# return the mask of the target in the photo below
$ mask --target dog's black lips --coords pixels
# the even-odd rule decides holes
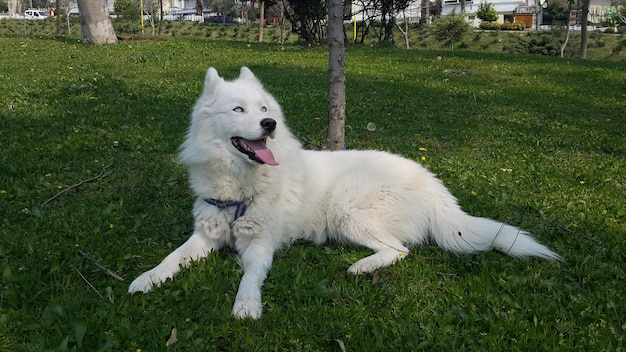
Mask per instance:
[[[246,143],[244,138],[235,136],[237,137],[231,137],[231,141],[234,147],[240,152],[248,156],[249,159],[259,163],[262,164],[266,164],[261,160],[259,159],[256,154]],[[258,141],[262,141],[265,145],[266,141],[266,138],[263,138]]]

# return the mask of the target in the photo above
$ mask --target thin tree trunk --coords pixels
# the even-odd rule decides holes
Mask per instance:
[[[56,26],[56,34],[59,35],[61,34],[61,25],[60,6],[60,1],[55,1],[56,3],[55,8],[55,12],[56,20],[55,18]]]
[[[572,1],[568,1],[568,8],[566,25],[566,29],[565,38],[563,43],[560,48],[560,57],[563,58],[564,56],[564,52],[567,46],[569,40],[570,34],[570,28],[569,17],[571,12],[572,6]]]
[[[580,59],[587,59],[587,32],[588,19],[590,0],[583,0],[581,18],[581,34]]]
[[[261,43],[263,42],[263,36],[264,24],[265,16],[264,11],[265,5],[264,1],[261,1],[260,6],[260,12],[259,31],[258,42]]]
[[[401,25],[396,21],[396,25],[403,35],[404,36],[406,49],[410,49],[410,46],[408,32],[409,28],[408,27],[408,22],[406,18],[405,10],[403,10],[403,21],[405,26],[404,30]]]
[[[327,146],[328,150],[339,150],[345,147],[345,107],[346,103],[345,88],[345,54],[343,24],[343,0],[328,0],[328,30],[329,52],[329,85],[328,106],[329,120]]]
[[[110,20],[106,1],[98,0],[78,0],[79,13],[82,41],[85,43],[96,44],[96,45],[117,43],[117,38]]]
[[[160,9],[159,20],[158,33],[160,36],[162,31],[163,15],[163,0],[159,0],[159,5]]]

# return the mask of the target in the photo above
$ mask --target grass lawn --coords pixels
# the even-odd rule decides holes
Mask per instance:
[[[277,254],[263,291],[264,314],[260,321],[236,320],[229,315],[241,274],[234,252],[215,252],[148,295],[126,295],[129,282],[184,242],[192,230],[191,201],[185,170],[175,159],[208,65],[233,78],[243,64],[250,67],[282,104],[291,128],[308,148],[320,149],[325,143],[327,76],[326,47],[218,41],[208,38],[169,38],[165,41],[127,41],[100,47],[84,45],[73,39],[14,36],[0,36],[0,222],[0,350],[13,351],[321,351],[340,351],[342,342],[348,351],[445,351],[468,350],[505,351],[624,350],[626,341],[626,61],[587,61],[504,54],[475,50],[440,51],[348,46],[347,53],[347,148],[375,148],[401,154],[426,165],[450,188],[466,211],[523,227],[566,259],[565,264],[538,260],[519,261],[494,252],[460,257],[434,247],[414,248],[407,260],[369,276],[357,277],[345,273],[351,263],[369,254],[367,250],[336,245],[317,247],[303,242]],[[80,249],[124,278],[123,282],[108,276],[78,253]],[[175,327],[178,341],[165,347]]]

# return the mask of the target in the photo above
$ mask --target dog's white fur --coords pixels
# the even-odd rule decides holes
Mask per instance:
[[[304,150],[287,128],[279,105],[248,68],[242,67],[239,78],[233,81],[224,81],[212,67],[207,72],[204,89],[193,110],[190,128],[180,154],[180,161],[188,166],[191,187],[197,197],[194,205],[195,229],[189,240],[169,255],[156,267],[142,274],[130,284],[129,292],[147,292],[174,275],[191,261],[205,257],[212,251],[227,246],[233,247],[240,256],[244,272],[232,312],[237,317],[259,318],[262,313],[261,287],[271,266],[274,251],[299,238],[319,244],[331,240],[365,246],[375,253],[354,263],[347,271],[354,274],[368,273],[404,258],[409,252],[408,247],[429,242],[456,253],[464,254],[495,249],[517,258],[532,256],[561,260],[559,256],[519,229],[493,220],[471,216],[461,210],[456,200],[434,175],[417,163],[395,155],[378,151],[349,151],[333,152]],[[267,139],[267,145],[280,165],[272,166],[251,159],[234,147],[231,138],[237,136],[250,140]],[[221,208],[206,202],[206,198],[250,203],[244,215],[235,219],[235,207]],[[271,118],[277,123],[274,131],[264,128],[261,121]]]

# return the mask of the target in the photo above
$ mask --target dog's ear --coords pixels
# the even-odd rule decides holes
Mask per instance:
[[[248,67],[244,66],[240,69],[240,74],[239,79],[241,80],[245,80],[256,83],[260,86],[262,86],[261,82],[260,82]]]
[[[223,80],[218,74],[217,70],[215,68],[211,67],[210,67],[207,72],[205,77],[204,86],[204,90],[203,94],[208,95],[210,95],[213,91],[216,86]]]

